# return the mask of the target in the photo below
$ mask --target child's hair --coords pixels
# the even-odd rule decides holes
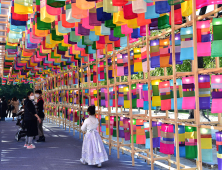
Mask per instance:
[[[89,115],[95,115],[95,106],[93,105],[94,106],[89,106],[87,110],[88,113],[89,111]]]

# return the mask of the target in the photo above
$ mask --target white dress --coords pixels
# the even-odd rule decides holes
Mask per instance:
[[[95,165],[99,164],[108,160],[108,158],[104,145],[98,132],[97,129],[99,123],[97,118],[94,116],[89,116],[84,122],[81,128],[82,131],[87,131],[87,132],[84,139],[82,149],[82,160],[89,164],[90,165]]]

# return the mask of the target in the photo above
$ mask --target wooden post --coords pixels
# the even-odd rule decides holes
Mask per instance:
[[[81,88],[82,94],[81,92],[82,96],[82,108],[79,112],[79,129],[80,127],[79,132],[79,137],[81,140],[81,117],[83,110],[83,64],[81,60],[81,67],[80,65],[81,69]],[[80,98],[80,94],[79,92],[79,96]],[[80,102],[79,105],[81,105]]]
[[[175,29],[174,12],[174,6],[171,6],[171,25],[172,29],[171,33],[172,49],[172,61],[173,77],[173,86],[174,102],[174,108],[175,122],[175,133],[176,149],[176,160],[177,170],[180,170],[180,165],[179,148],[179,142],[178,125],[178,117],[177,100],[177,96],[176,79],[176,66],[175,49]]]
[[[96,88],[97,92],[97,106],[98,110],[97,108],[98,114],[97,112],[98,116],[98,121],[100,122],[100,112],[99,97],[99,87],[98,72],[98,57],[96,52],[96,69],[97,83],[95,84],[97,84]],[[100,133],[100,123],[99,124],[99,135]]]
[[[192,1],[192,8],[193,30],[193,42],[194,60],[194,67],[193,73],[194,71],[195,87],[195,95],[196,109],[195,118],[196,116],[197,133],[197,138],[198,156],[198,170],[202,170],[202,161],[201,146],[201,142],[200,125],[199,127],[200,123],[199,106],[199,94],[198,77],[198,67],[197,50],[197,33],[196,20],[197,22],[196,15],[196,1]]]
[[[148,81],[147,79],[148,87],[148,93],[149,109],[149,121],[150,137],[150,152],[151,166],[151,170],[154,170],[154,163],[153,146],[153,140],[152,123],[152,119],[151,102],[151,82],[150,67],[149,54],[150,56],[149,45],[149,25],[146,25],[146,42],[147,58],[147,67]]]
[[[107,87],[107,93],[108,107],[108,112],[110,113],[111,111],[110,105],[110,101],[108,100],[110,100],[109,91],[109,86],[110,84],[108,70],[108,59],[106,55],[106,73],[107,85],[106,89]],[[109,121],[107,122],[109,122],[108,127],[109,125],[109,156],[111,153],[111,142],[110,127],[110,115],[111,114],[108,114]],[[107,51],[107,47],[106,45],[106,49]],[[113,44],[114,46],[114,43]],[[114,54],[114,51],[113,52]]]
[[[73,108],[71,108],[73,111],[72,115],[73,113],[73,120],[72,124],[73,128],[73,135],[75,135],[75,113],[74,115],[75,112]],[[72,102],[71,106],[74,106],[74,91],[75,85],[71,85],[71,90],[73,86],[72,95]],[[74,70],[72,70],[71,75],[72,75],[71,78],[71,82],[73,83],[74,76],[73,73]],[[78,61],[77,63],[77,72],[78,70]]]
[[[79,64],[77,61],[77,70],[78,84],[77,82],[78,86],[78,98],[79,102],[78,100],[79,106],[79,110],[78,110],[80,114],[79,115],[80,117],[81,113],[81,109],[80,96],[80,92],[82,88],[82,84],[80,88],[80,82],[79,84],[80,80],[79,73],[82,66],[81,61],[79,66]],[[76,126],[77,128],[77,123]],[[77,130],[78,132],[78,129]],[[79,132],[80,134],[80,131]]]
[[[129,89],[129,93],[130,107],[129,111],[130,117],[130,123],[131,139],[131,146],[132,154],[131,152],[132,160],[132,166],[135,166],[134,155],[135,153],[134,144],[133,140],[134,142],[133,131],[133,120],[132,105],[132,99],[131,84],[132,84],[131,79],[131,72],[130,57],[129,39],[129,34],[127,34],[127,45],[128,49],[127,47],[128,59],[128,75]]]
[[[114,53],[113,55],[114,71],[114,79],[115,95],[115,99],[116,113],[117,114],[118,114],[118,109],[117,94],[117,88],[116,81],[117,83],[116,79],[117,75],[115,74],[117,73],[116,68],[116,60],[115,62],[116,57]],[[119,151],[120,146],[119,141],[119,124],[118,117],[119,119],[118,115],[117,115],[116,116],[116,123],[117,139],[117,156],[118,160],[120,158]],[[113,43],[113,47],[114,49],[114,45]],[[121,80],[121,77],[120,78]]]

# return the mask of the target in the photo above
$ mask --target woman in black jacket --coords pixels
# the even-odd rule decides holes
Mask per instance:
[[[38,135],[37,121],[37,119],[39,123],[41,123],[41,119],[39,117],[36,112],[35,107],[33,103],[34,97],[34,93],[30,91],[27,95],[27,99],[24,101],[25,109],[24,116],[24,120],[25,126],[27,130],[26,142],[24,146],[25,147],[27,147],[27,149],[34,149],[35,147],[32,143],[33,137]]]
[[[1,106],[1,114],[0,112],[1,121],[5,121],[5,117],[7,117],[7,112],[6,114],[8,107],[6,100],[5,102],[5,97],[2,97]]]

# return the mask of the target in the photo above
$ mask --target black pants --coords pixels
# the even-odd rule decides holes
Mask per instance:
[[[7,113],[7,117],[11,117],[11,114],[12,110],[10,109],[8,109]]]

